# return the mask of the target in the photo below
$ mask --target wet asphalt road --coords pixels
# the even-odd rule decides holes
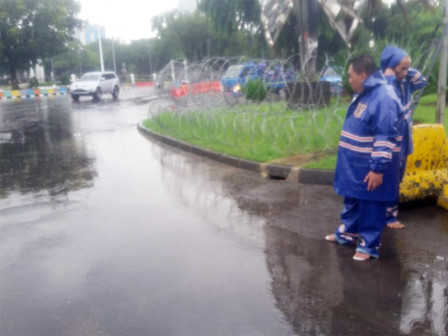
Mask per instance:
[[[147,139],[137,131],[136,124],[147,116],[151,89],[123,91],[119,102],[106,97],[99,104],[84,98],[76,105],[66,96],[17,101],[0,101],[0,132],[12,132],[14,142],[0,144],[0,335],[371,335],[446,335],[448,331],[448,213],[430,204],[415,204],[403,208],[400,215],[407,228],[399,231],[385,230],[380,260],[361,263],[352,260],[353,248],[337,246],[322,239],[337,226],[342,201],[329,186],[304,185],[264,179],[256,174],[190,155]]]

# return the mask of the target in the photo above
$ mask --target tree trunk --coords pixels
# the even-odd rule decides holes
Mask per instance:
[[[17,77],[17,72],[14,66],[12,64],[10,67],[10,73],[11,89],[14,90],[19,90],[19,85]]]

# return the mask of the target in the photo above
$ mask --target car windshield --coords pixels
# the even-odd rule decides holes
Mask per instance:
[[[244,65],[234,65],[229,67],[224,76],[225,77],[230,78],[234,77],[238,77]]]
[[[94,81],[98,80],[100,75],[98,74],[86,74],[84,75],[78,80],[83,81]]]

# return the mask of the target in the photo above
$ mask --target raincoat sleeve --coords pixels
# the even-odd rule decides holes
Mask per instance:
[[[373,150],[370,159],[370,170],[376,173],[383,173],[388,169],[392,159],[393,149],[395,148],[398,134],[396,126],[398,117],[398,110],[399,106],[390,98],[387,96],[383,96],[379,101],[378,105],[373,118],[372,122],[374,137]]]
[[[427,81],[425,77],[420,73],[420,71],[414,68],[410,68],[408,71],[407,77],[406,78],[408,82],[410,85],[410,89],[411,93],[413,93],[418,90],[423,88],[427,85]]]

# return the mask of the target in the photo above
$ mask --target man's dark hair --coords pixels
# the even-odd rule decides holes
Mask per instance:
[[[359,74],[364,73],[366,73],[368,77],[369,76],[378,70],[378,68],[373,57],[369,54],[362,54],[360,55],[355,57],[350,60],[349,64],[351,64],[353,68],[354,71]]]

